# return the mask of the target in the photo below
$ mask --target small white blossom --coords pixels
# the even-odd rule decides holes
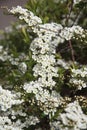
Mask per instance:
[[[70,68],[69,67],[69,64],[67,63],[62,59],[58,59],[57,62],[57,64],[61,66],[66,69]]]
[[[81,107],[77,101],[75,101],[73,102],[68,104],[63,113],[60,113],[60,114],[57,119],[56,121],[50,123],[50,125],[52,129],[67,130],[80,130],[87,129],[87,115],[84,114],[81,108]]]
[[[17,122],[12,122],[11,119],[10,120],[7,116],[3,116],[1,117],[0,115],[0,129],[3,130],[24,130],[22,129],[24,126],[21,122],[20,120],[15,121]]]
[[[24,9],[20,6],[16,6],[18,7],[14,7],[10,10],[9,11],[10,13],[15,14],[20,14],[19,17],[20,20],[23,20],[27,23],[25,24],[29,24],[27,25],[31,27],[36,25],[42,23],[41,19],[39,17],[35,16],[34,15],[32,12],[26,9]]]
[[[19,70],[24,74],[27,70],[27,65],[23,62],[19,64]]]
[[[35,125],[40,122],[38,118],[35,116],[29,116],[29,118],[26,118],[26,123],[25,121],[26,126]]]
[[[87,68],[85,67],[86,68],[76,69],[71,69],[72,75],[71,73],[70,84],[71,84],[76,88],[79,90],[83,89],[81,88],[86,88],[87,87],[87,83],[86,83],[85,79],[82,79],[87,77]]]
[[[83,0],[75,0],[73,1],[75,5],[76,4],[77,4],[81,1]]]
[[[65,110],[65,113],[61,113],[60,116],[61,119],[63,124],[67,126],[72,126],[73,128],[73,130],[76,130],[76,128],[80,130],[81,129],[87,129],[87,115],[84,114],[78,102],[75,101],[75,102],[68,104]]]
[[[12,93],[11,91],[3,89],[0,85],[0,109],[3,111],[8,111],[6,110],[12,107],[12,105],[17,105],[22,103],[24,101],[17,99],[17,95]]]

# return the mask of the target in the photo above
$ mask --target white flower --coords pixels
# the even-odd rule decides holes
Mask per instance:
[[[81,107],[77,101],[75,101],[73,102],[68,104],[63,113],[60,113],[60,114],[56,120],[56,121],[51,122],[50,125],[52,129],[53,130],[53,129],[66,130],[80,130],[87,129],[87,115],[84,114],[81,108]]]
[[[24,127],[24,123],[23,125],[20,120],[15,121],[17,122],[12,122],[11,119],[10,120],[7,116],[3,116],[1,117],[0,115],[0,129],[3,130],[24,130],[22,128]]]
[[[57,64],[62,66],[63,68],[68,69],[69,68],[69,64],[67,63],[62,59],[58,59],[57,62]]]
[[[78,102],[77,101],[73,101],[75,102],[68,104],[66,108],[65,109],[65,113],[61,113],[60,116],[62,123],[67,126],[72,126],[73,128],[73,130],[75,130],[75,128],[80,129],[87,129],[87,115],[84,114]]]
[[[0,52],[2,52],[3,48],[4,47],[0,45]]]
[[[70,79],[70,83],[74,85],[78,90],[82,90],[80,89],[85,88],[87,87],[86,83],[82,80],[78,79],[80,80],[72,78]]]
[[[43,89],[42,88],[42,84],[38,83],[40,82],[34,81],[36,82],[32,81],[29,83],[25,83],[23,87],[26,92],[28,93],[32,93],[37,94],[39,90]]]
[[[12,93],[11,92],[11,91],[3,89],[0,85],[0,109],[3,111],[8,111],[6,110],[12,107],[12,105],[17,105],[22,103],[24,101],[17,99],[17,95]]]
[[[60,95],[58,95],[60,94],[55,92],[57,91],[52,91],[52,94],[49,93],[49,91],[45,90],[41,91],[39,91],[35,96],[39,106],[40,106],[40,109],[44,111],[44,114],[49,115],[50,115],[52,112],[53,116],[59,106],[59,104],[60,106],[62,102],[61,98],[62,99]]]
[[[19,14],[19,19],[21,20],[23,20],[27,23],[25,24],[29,24],[27,25],[31,27],[36,25],[42,23],[41,19],[39,17],[35,16],[34,15],[32,12],[27,10],[28,9],[24,9],[20,6],[16,6],[18,7],[14,7],[10,10],[9,11],[10,13],[15,14]]]
[[[61,38],[68,40],[70,40],[72,37],[73,39],[73,37],[75,33],[79,35],[82,35],[84,30],[83,29],[82,27],[78,26],[73,26],[71,27],[66,27],[63,29],[61,31],[59,35],[61,36]]]
[[[27,65],[23,62],[19,64],[19,70],[23,73],[25,73],[27,70]]]
[[[85,79],[87,76],[87,71],[86,70],[87,68],[85,67],[86,68],[76,69],[71,69],[72,75],[71,73],[70,83],[76,87],[74,88],[78,88],[76,89],[81,90],[82,88],[86,88],[87,87],[87,83],[86,83]],[[78,80],[78,78],[79,78],[79,79]],[[83,78],[84,78],[84,79],[83,80]]]
[[[87,76],[87,68],[85,67],[86,68],[77,69],[73,69],[71,70],[73,74],[72,76],[74,77],[75,76],[81,76],[83,78]]]
[[[74,4],[78,4],[81,0],[74,0]]]

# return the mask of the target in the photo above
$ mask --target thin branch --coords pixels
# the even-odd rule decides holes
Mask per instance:
[[[72,14],[73,6],[73,0],[69,3],[68,4],[67,6],[69,11],[68,15],[66,15],[66,22],[64,23],[67,23],[67,25],[70,18],[71,12]]]
[[[75,61],[74,52],[72,45],[71,40],[69,40],[69,44],[71,52],[72,59],[73,63]]]
[[[77,25],[79,20],[83,14],[83,10],[81,10],[77,16],[75,21],[73,25]]]

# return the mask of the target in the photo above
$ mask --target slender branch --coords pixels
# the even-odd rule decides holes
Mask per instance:
[[[75,21],[73,25],[77,25],[79,20],[83,14],[83,10],[81,10],[77,16]]]
[[[70,18],[71,12],[72,14],[73,6],[73,0],[70,2],[69,2],[67,6],[69,11],[68,15],[66,15],[66,22],[65,22],[68,26],[68,22]]]
[[[67,51],[70,50],[70,47],[65,47],[65,48],[58,51],[60,53],[61,53],[67,50]]]
[[[69,44],[71,52],[72,59],[73,63],[75,61],[74,52],[72,45],[71,40],[69,40]]]

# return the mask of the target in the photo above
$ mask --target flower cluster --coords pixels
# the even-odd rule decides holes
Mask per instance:
[[[70,84],[73,84],[71,85],[77,89],[77,90],[81,90],[82,88],[86,88],[87,86],[87,84],[85,80],[87,76],[87,69],[85,66],[84,68],[78,69],[71,69],[72,74],[71,75]]]
[[[19,17],[20,20],[24,20],[28,25],[29,26],[31,27],[36,25],[42,23],[41,19],[39,17],[35,16],[34,15],[32,12],[27,10],[28,9],[24,9],[20,6],[16,6],[18,7],[14,7],[10,10],[9,11],[10,13],[15,14],[20,14]]]
[[[1,117],[0,115],[0,129],[3,130],[16,130],[14,129],[18,130],[22,130],[23,129],[19,126],[20,122],[21,121],[19,121],[15,123],[11,122],[11,121],[7,116]]]
[[[10,107],[11,109],[12,105],[17,105],[22,103],[24,101],[17,99],[17,94],[10,93],[12,92],[8,90],[3,89],[0,85],[0,109],[3,111],[7,111]]]
[[[27,39],[24,41],[30,42],[26,48],[29,47],[26,53],[18,52],[18,55],[14,55],[10,54],[8,49],[4,49],[2,45],[0,47],[0,58],[3,67],[4,63],[9,63],[13,70],[9,71],[11,76],[5,78],[10,81],[2,84],[3,87],[0,86],[0,109],[2,113],[0,116],[0,130],[16,130],[33,129],[37,129],[41,127],[43,128],[43,122],[46,121],[46,125],[49,125],[49,129],[70,130],[68,129],[74,130],[87,129],[87,115],[83,111],[80,105],[81,101],[79,100],[78,95],[74,96],[78,90],[81,91],[82,89],[87,87],[87,66],[83,67],[79,65],[73,61],[68,62],[60,56],[61,54],[56,50],[60,45],[64,46],[67,41],[75,40],[78,36],[85,39],[86,35],[84,29],[78,25],[70,27],[63,27],[63,25],[52,22],[43,24],[41,19],[33,14],[32,12],[19,6],[12,8],[9,12],[14,15],[17,15],[20,20],[25,23],[21,29],[23,31],[23,35]],[[6,90],[6,85],[11,83],[11,87],[8,91],[8,86]],[[31,37],[32,40],[28,39],[28,36]],[[75,0],[74,3],[78,3]],[[71,49],[73,49],[72,46],[71,44]],[[12,84],[14,80],[13,85]],[[21,27],[17,28],[18,29]],[[44,128],[45,130],[45,125]]]
[[[62,59],[58,59],[57,63],[59,67],[60,66],[63,67],[65,69],[69,69],[70,65],[70,64],[66,62]]]
[[[31,93],[35,94],[35,101],[32,102],[34,105],[36,100],[37,102],[37,104],[44,113],[45,115],[49,115],[50,117],[50,114],[54,115],[54,113],[55,113],[57,109],[55,108],[57,108],[61,105],[62,101],[62,97],[57,93],[55,92],[57,91],[52,91],[52,92],[51,94],[48,90],[44,89],[44,86],[40,83],[37,82],[39,81],[32,82],[34,81],[30,82],[29,84],[27,83],[25,83],[23,87],[24,89],[24,91],[25,89],[27,93]]]
[[[68,40],[72,39],[74,37],[74,33],[75,34],[82,36],[84,31],[84,29],[82,27],[73,25],[72,27],[66,27],[61,31],[60,36],[65,39]]]
[[[0,45],[0,60],[4,62],[5,61],[9,59],[11,59],[12,55],[11,57],[8,53],[8,48],[4,49],[2,45]]]
[[[64,111],[66,112],[62,113],[61,113],[57,120],[58,120],[56,123],[56,121],[51,124],[51,127],[59,128],[59,130],[70,130],[68,129],[74,130],[87,129],[87,115],[84,114],[78,102],[76,101],[75,101],[71,103],[67,105],[67,106]],[[63,126],[62,124],[63,122]]]
[[[17,122],[12,122],[7,116],[3,116],[1,117],[0,115],[0,129],[3,130],[16,130],[14,129],[19,130],[23,130],[22,127],[23,129],[23,125],[20,121],[19,119]]]
[[[74,0],[74,4],[77,4],[81,1],[83,0]]]
[[[83,0],[73,0],[73,3],[76,4],[77,4],[81,1]],[[55,3],[61,2],[62,3],[65,1],[67,0],[61,0],[63,1],[59,0],[54,0]]]
[[[35,16],[30,12],[29,13],[26,9],[22,9],[22,8],[18,6],[17,8],[13,8],[13,9],[9,11],[14,14],[18,13],[20,14],[19,19],[23,20],[27,23],[29,27],[32,26],[33,32],[37,34],[37,37],[31,42],[30,49],[32,52],[32,57],[33,59],[36,63],[33,68],[34,75],[37,79],[36,81],[32,81],[29,83],[25,83],[23,87],[24,90],[28,93],[33,93],[35,96],[35,100],[33,103],[37,102],[37,104],[44,113],[46,115],[50,115],[51,112],[53,116],[54,114],[59,106],[60,106],[62,102],[61,98],[62,99],[60,95],[54,91],[52,90],[55,88],[56,84],[54,77],[58,78],[58,66],[56,65],[61,65],[65,68],[69,67],[68,66],[59,60],[60,61],[57,61],[55,56],[56,52],[56,48],[58,45],[58,44],[62,43],[66,40],[69,40],[73,38],[74,36],[74,34],[81,35],[82,35],[84,30],[79,26],[66,27],[64,28],[63,29],[62,25],[54,23],[42,24],[38,21],[36,16]],[[82,83],[80,79],[76,82],[78,86],[80,83],[80,87],[78,88],[79,90],[81,86],[84,87],[83,80]],[[36,19],[40,25],[36,26],[33,26],[37,24],[30,20],[35,18],[32,17],[35,17]],[[29,22],[33,23],[33,25],[30,25]],[[71,78],[70,82],[70,84],[72,80]],[[75,84],[75,79],[74,82]],[[25,66],[24,68],[26,68]],[[73,70],[72,71],[73,73]],[[76,84],[75,85],[76,87]]]
[[[0,116],[0,129],[3,130],[23,130],[23,129],[28,127],[30,125],[36,125],[36,123],[39,123],[39,119],[38,118],[34,116],[30,116],[27,118],[26,118],[24,123],[20,121],[22,120],[18,119],[17,121],[11,121],[15,119],[13,116],[12,119],[8,118],[8,116]]]

